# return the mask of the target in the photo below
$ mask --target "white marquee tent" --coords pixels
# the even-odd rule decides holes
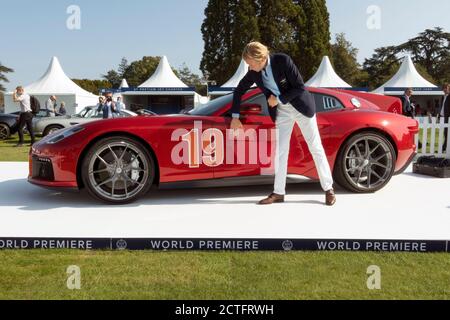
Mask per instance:
[[[399,69],[397,73],[389,80],[385,84],[373,91],[373,93],[383,94],[388,95],[404,95],[404,89],[409,87],[416,88],[415,95],[443,95],[443,92],[436,86],[422,77],[417,71],[414,65],[410,56],[406,55],[403,60],[402,64]]]
[[[215,96],[219,96],[228,94],[233,92],[234,88],[236,88],[243,77],[247,74],[248,70],[248,64],[242,59],[240,64],[234,75],[225,83],[221,86],[215,88],[209,92],[210,95]]]
[[[336,88],[351,88],[351,86],[338,76],[333,68],[328,56],[324,56],[318,69],[314,76],[311,79],[307,81],[305,85],[309,87]]]
[[[444,94],[441,89],[422,77],[417,71],[410,56],[406,55],[397,73],[389,80],[385,84],[373,91],[373,93],[395,96],[403,96],[406,88],[412,88],[413,90],[412,102],[416,105],[416,113],[418,116],[427,114],[436,115],[441,99]]]
[[[68,77],[63,70],[59,62],[57,57],[52,57],[51,61],[47,70],[43,76],[35,82],[29,85],[24,87],[25,92],[36,97],[41,102],[41,108],[45,108],[45,102],[49,97],[51,95],[56,95],[58,106],[64,101],[66,105],[67,113],[70,114],[77,113],[86,106],[95,105],[99,97],[81,88]],[[5,94],[5,112],[8,113],[18,111],[18,104],[14,103],[12,97],[12,92]]]
[[[122,79],[121,83],[119,87],[120,89],[125,88],[129,88],[129,86],[126,80],[127,79]]]
[[[132,109],[143,108],[149,109],[158,113],[172,113],[177,112],[184,108],[191,108],[205,101],[204,97],[199,95],[191,88],[184,83],[176,76],[171,67],[166,56],[162,56],[158,66],[153,75],[147,80],[135,89],[122,92],[124,103]]]

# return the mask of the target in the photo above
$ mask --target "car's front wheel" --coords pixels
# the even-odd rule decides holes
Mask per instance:
[[[362,132],[352,137],[345,142],[340,151],[335,165],[334,174],[337,183],[349,191],[360,193],[369,193],[377,191],[384,187],[390,180],[395,170],[396,154],[391,142],[379,133],[373,132]]]
[[[151,186],[155,175],[155,165],[152,157],[144,146],[139,142],[127,137],[117,136],[103,139],[94,144],[83,159],[81,175],[85,186],[90,194],[99,199],[106,202],[118,204],[128,203],[147,193]]]
[[[0,123],[0,140],[5,140],[9,138],[10,136],[10,129],[8,125],[3,123]]]

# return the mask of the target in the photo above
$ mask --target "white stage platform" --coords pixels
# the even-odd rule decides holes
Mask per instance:
[[[410,167],[404,174],[394,177],[384,189],[374,194],[353,194],[337,188],[337,204],[333,207],[323,206],[324,196],[318,183],[295,184],[288,186],[287,203],[267,206],[255,205],[257,201],[271,192],[271,186],[237,187],[198,189],[154,190],[146,197],[132,204],[121,206],[104,205],[90,198],[86,192],[76,193],[59,193],[40,188],[27,183],[27,163],[1,162],[0,167],[0,238],[18,237],[71,238],[224,238],[341,239],[450,240],[450,179],[433,178],[413,174]]]

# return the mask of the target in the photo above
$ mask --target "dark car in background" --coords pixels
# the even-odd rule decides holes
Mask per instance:
[[[8,139],[11,135],[16,133],[18,128],[18,120],[19,116],[14,114],[0,114],[0,140],[4,140]]]

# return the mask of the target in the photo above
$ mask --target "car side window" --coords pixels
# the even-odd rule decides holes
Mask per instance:
[[[332,96],[316,93],[312,93],[315,101],[316,107],[316,112],[327,112],[335,110],[344,109],[344,107],[342,103],[336,98]]]
[[[261,106],[261,109],[262,111],[260,115],[263,116],[268,116],[270,115],[268,109],[268,103],[266,98],[264,94],[259,94],[255,96],[242,102],[242,104],[256,104]]]

